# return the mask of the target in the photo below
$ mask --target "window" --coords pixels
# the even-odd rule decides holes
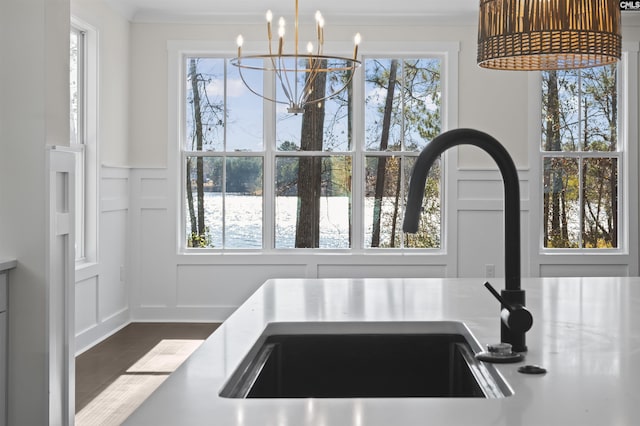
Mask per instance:
[[[365,243],[367,247],[410,247],[433,248],[440,247],[441,234],[440,229],[440,164],[434,165],[426,185],[421,228],[417,234],[405,234],[401,232],[403,215],[402,208],[406,203],[406,198],[411,171],[416,157],[429,141],[441,133],[441,84],[441,58],[406,59],[398,58],[371,58],[365,60],[365,211]]]
[[[618,123],[620,115],[618,98],[619,88],[618,65],[564,71],[546,71],[542,73],[542,140],[541,147],[543,202],[543,247],[550,249],[620,249],[620,184],[623,150],[623,145],[619,139]]]
[[[403,234],[401,228],[411,168],[421,149],[441,131],[442,56],[365,58],[362,69],[346,91],[317,105],[308,106],[303,114],[288,114],[284,106],[267,103],[244,87],[236,68],[225,57],[183,56],[183,122],[181,136],[183,247],[190,249],[308,249],[439,248],[441,239],[440,166],[434,168],[425,191],[424,212],[421,231],[414,235]],[[326,74],[326,81],[316,89],[329,91],[331,86],[349,78],[342,70]],[[261,76],[246,76],[255,86],[262,87]],[[279,92],[266,82],[264,86],[278,97]]]
[[[85,71],[85,61],[86,57],[85,46],[85,33],[77,28],[71,26],[70,37],[70,145],[76,153],[76,179],[75,198],[76,202],[75,215],[75,245],[76,261],[82,261],[85,257],[85,142],[86,138],[85,130],[86,126],[85,93],[86,78]]]
[[[188,57],[185,61],[186,100],[183,150],[183,162],[185,181],[184,193],[186,246],[196,248],[263,248],[263,173],[265,153],[262,132],[263,109],[261,99],[243,89],[240,79],[233,67],[224,58]]]
[[[96,41],[96,31],[87,26],[79,23],[74,17],[70,31],[70,149],[75,153],[76,175],[75,202],[75,240],[76,264],[83,264],[95,261],[97,256],[97,209],[96,188],[97,164],[96,135],[97,111],[95,107],[97,95],[97,58],[95,49]]]

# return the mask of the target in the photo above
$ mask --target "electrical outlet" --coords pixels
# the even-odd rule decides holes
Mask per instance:
[[[493,264],[485,264],[485,278],[494,278],[495,276],[495,265]]]

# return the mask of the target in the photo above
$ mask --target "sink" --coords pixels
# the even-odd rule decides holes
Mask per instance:
[[[360,322],[276,323],[269,324],[220,392],[220,396],[231,398],[406,398],[449,397],[504,398],[514,393],[494,366],[475,359],[475,354],[483,349],[464,323],[449,321],[437,322]]]

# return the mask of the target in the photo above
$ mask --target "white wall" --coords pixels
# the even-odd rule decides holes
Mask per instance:
[[[98,126],[99,158],[100,162],[110,166],[125,167],[129,165],[128,153],[129,147],[128,139],[130,112],[129,106],[130,94],[129,78],[130,74],[130,24],[127,18],[121,15],[99,0],[71,0],[71,15],[88,24],[97,31],[98,43],[98,77],[99,81],[98,100],[99,121]]]
[[[502,186],[499,174],[490,157],[475,148],[465,147],[451,154],[448,160],[449,172],[446,251],[438,255],[387,255],[365,254],[335,255],[250,255],[216,254],[185,256],[177,252],[176,236],[178,183],[172,171],[177,149],[162,119],[170,109],[168,92],[168,43],[182,40],[228,42],[231,50],[236,36],[241,31],[246,41],[263,40],[263,25],[221,23],[192,25],[149,23],[133,23],[131,33],[132,59],[130,160],[133,167],[131,179],[132,267],[131,313],[135,320],[222,320],[268,277],[380,277],[397,276],[418,277],[439,276],[484,277],[486,265],[494,265],[497,277],[504,274],[504,261],[502,221]],[[540,178],[531,161],[531,143],[538,126],[536,107],[530,95],[531,73],[488,71],[476,66],[476,25],[444,22],[397,25],[388,22],[384,25],[356,25],[363,36],[362,53],[368,43],[396,43],[399,54],[405,42],[460,42],[457,126],[477,128],[491,134],[504,144],[513,157],[520,174],[522,206],[522,275],[634,275],[638,274],[637,235],[633,236],[629,253],[602,258],[571,256],[552,259],[539,255],[537,243],[539,233],[536,189]],[[350,40],[355,26],[336,25],[326,29],[327,41]],[[631,28],[624,39],[638,40],[637,28]],[[637,230],[637,208],[632,212],[633,230]],[[633,135],[632,144],[637,143],[637,130]]]
[[[75,319],[77,353],[81,352],[129,323],[128,257],[129,253],[129,127],[130,23],[127,19],[100,1],[82,0],[71,0],[71,15],[81,24],[87,24],[91,30],[89,36],[97,39],[94,47],[97,51],[97,71],[89,74],[89,79],[98,78],[97,98],[89,101],[98,110],[95,135],[89,135],[89,142],[97,147],[96,169],[98,195],[96,202],[98,244],[95,255],[76,269],[76,310]]]

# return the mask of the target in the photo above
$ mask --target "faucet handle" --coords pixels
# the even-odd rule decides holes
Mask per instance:
[[[531,314],[524,306],[519,304],[515,305],[509,304],[495,289],[489,282],[485,282],[484,285],[489,291],[501,304],[503,308],[501,314],[501,318],[504,324],[511,330],[515,332],[521,332],[523,333],[529,330],[532,326],[533,322],[533,318]]]
[[[484,285],[495,298],[500,302],[502,306],[510,312],[512,312],[514,309],[495,289],[488,281],[484,283]]]

